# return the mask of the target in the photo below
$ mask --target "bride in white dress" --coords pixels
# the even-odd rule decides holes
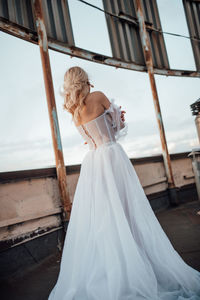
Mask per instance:
[[[124,112],[113,100],[109,101],[107,97],[101,92],[90,93],[90,85],[87,73],[81,67],[72,67],[65,73],[64,82],[64,108],[72,114],[75,126],[89,146],[89,150],[83,160],[79,178],[74,196],[70,220],[65,239],[58,279],[47,300],[153,300],[161,299],[166,300],[200,299],[200,273],[185,263],[175,250],[159,223],[149,203],[133,166],[124,150],[118,141],[119,138],[127,133],[127,125],[124,119]]]

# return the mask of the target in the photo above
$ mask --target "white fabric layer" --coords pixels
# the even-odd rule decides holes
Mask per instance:
[[[107,116],[107,111],[94,121],[86,123],[87,134],[79,128],[78,129],[83,136],[89,143],[90,149],[83,160],[79,178],[74,196],[72,210],[64,245],[59,275],[56,283],[47,300],[158,300],[181,300],[185,299],[200,300],[200,273],[185,263],[173,247],[158,221],[145,194],[135,170],[123,148],[116,140],[120,137],[119,130],[120,125],[122,131],[128,127],[119,124],[122,122],[116,117],[120,110],[112,101],[109,111],[111,119]],[[106,120],[111,121],[106,124]]]

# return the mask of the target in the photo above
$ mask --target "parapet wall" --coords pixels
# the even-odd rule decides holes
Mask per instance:
[[[61,209],[61,205],[55,167],[51,168],[0,173],[0,232],[0,252],[34,239],[58,230],[62,229],[60,215]],[[162,155],[149,157],[133,159],[130,160],[134,167],[146,194],[154,210],[161,209],[169,205],[167,190],[167,182]],[[194,200],[197,196],[191,159],[187,157],[189,152],[185,152],[171,155],[172,167],[176,185],[179,189],[180,193],[179,202]],[[71,202],[73,202],[73,198],[80,171],[80,165],[66,166],[67,176],[67,184],[69,191]]]

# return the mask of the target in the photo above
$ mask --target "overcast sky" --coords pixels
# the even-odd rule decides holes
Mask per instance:
[[[1,91],[0,130],[0,172],[8,171],[41,168],[55,165],[54,155],[42,71],[39,47],[4,33],[0,32],[1,53],[0,58],[0,87]],[[129,127],[128,135],[120,142],[130,158],[149,156],[161,153],[161,145],[149,80],[146,73],[120,69],[75,58],[49,50],[50,58],[63,148],[65,164],[69,165],[81,163],[88,149],[71,120],[71,115],[62,109],[63,100],[59,94],[59,88],[62,84],[65,71],[70,67],[78,65],[86,70],[94,87],[91,91],[99,90],[105,93],[109,99],[114,98],[117,104],[122,106],[126,113],[125,117]],[[160,76],[156,75],[156,80],[161,109],[170,153],[189,151],[199,144],[193,117],[190,110],[190,106],[199,96],[199,79],[193,78],[184,78]],[[70,0],[69,5],[75,42],[76,46],[106,55],[112,56],[106,24],[105,17],[103,13],[76,0]],[[158,4],[162,27],[165,31],[188,35],[188,31],[181,0],[168,1],[164,0],[157,0]],[[194,60],[190,43],[188,39],[164,35],[169,60],[171,68],[191,70],[195,70]],[[92,0],[87,1],[103,8],[101,0]]]

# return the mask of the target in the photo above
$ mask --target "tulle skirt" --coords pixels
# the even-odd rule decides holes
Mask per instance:
[[[179,300],[186,299],[195,300],[200,299],[200,273],[185,263],[173,247],[158,221],[149,203],[134,168],[122,146],[116,141],[109,144],[103,145],[94,150],[89,150],[82,163],[80,174],[74,197],[70,220],[63,249],[59,275],[56,283],[49,296],[48,300],[135,300],[146,299]]]

